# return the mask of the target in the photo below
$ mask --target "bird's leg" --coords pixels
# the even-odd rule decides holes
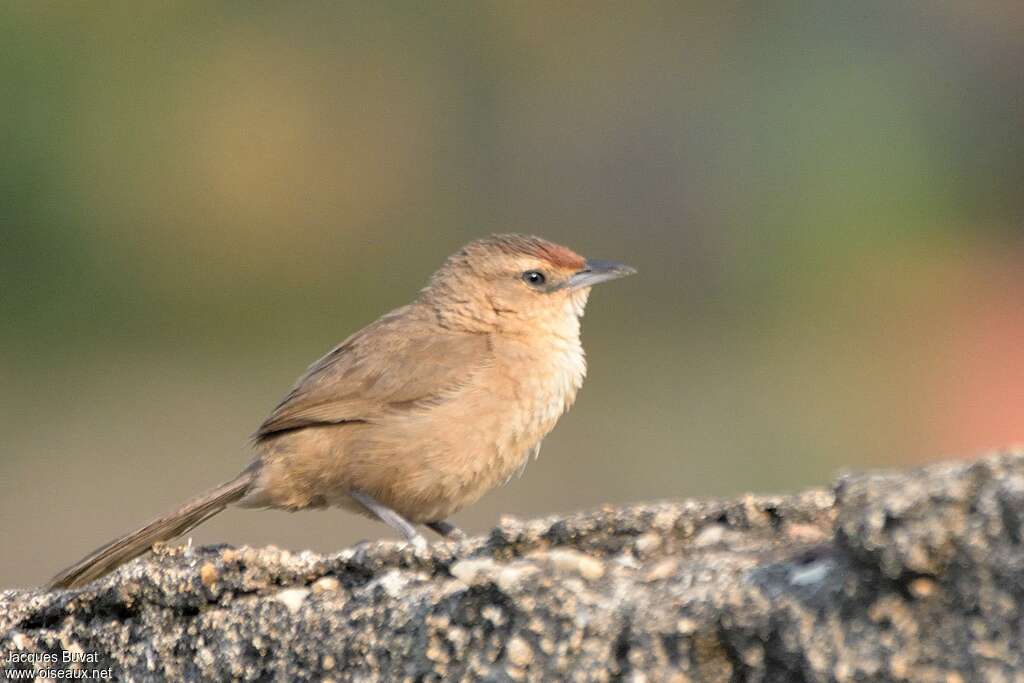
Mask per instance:
[[[430,522],[424,524],[429,528],[449,540],[461,540],[466,537],[465,533],[457,527],[443,519],[438,521]]]
[[[423,536],[417,531],[413,525],[400,515],[388,507],[378,502],[371,496],[363,492],[352,490],[348,495],[389,526],[403,535],[408,542],[418,549],[426,549],[427,543]]]

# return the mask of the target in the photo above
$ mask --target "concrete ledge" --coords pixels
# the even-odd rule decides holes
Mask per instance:
[[[0,594],[0,669],[67,668],[66,652],[95,655],[82,669],[107,669],[114,680],[448,680],[813,681],[1013,681],[1024,669],[1024,455],[1007,453],[970,463],[941,464],[916,471],[845,476],[830,490],[812,490],[799,495],[609,507],[593,512],[526,522],[506,520],[488,536],[459,543],[438,542],[420,556],[402,544],[383,542],[326,556],[267,548],[164,548],[83,589],[65,592],[7,591]]]

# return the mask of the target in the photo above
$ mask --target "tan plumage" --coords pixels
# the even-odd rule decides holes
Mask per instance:
[[[584,354],[579,337],[579,323],[591,284],[634,272],[621,264],[588,262],[570,250],[533,236],[498,235],[471,243],[447,260],[414,303],[391,312],[349,337],[312,365],[255,433],[256,459],[238,479],[199,496],[172,513],[102,548],[54,578],[52,587],[78,586],[147,551],[153,543],[181,534],[236,500],[242,507],[271,507],[293,510],[334,505],[383,519],[415,542],[423,542],[409,523],[427,523],[445,531],[444,519],[519,472],[564,411],[570,407],[585,376]]]

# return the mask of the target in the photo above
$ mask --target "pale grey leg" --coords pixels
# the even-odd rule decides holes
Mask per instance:
[[[360,491],[350,491],[349,495],[368,510],[389,526],[403,535],[408,542],[418,549],[427,548],[427,543],[423,536],[417,531],[413,525],[393,510],[375,500],[372,496]]]
[[[440,535],[450,540],[461,540],[466,537],[465,533],[452,524],[444,520],[441,520],[433,522],[429,522],[424,525]]]

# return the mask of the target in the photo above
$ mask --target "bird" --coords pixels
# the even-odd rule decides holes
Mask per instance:
[[[447,258],[412,303],[387,313],[341,342],[309,367],[259,427],[252,439],[254,459],[237,477],[201,493],[170,512],[102,546],[51,579],[49,590],[83,586],[150,550],[154,544],[176,538],[230,506],[294,510],[335,507],[376,518],[393,528],[417,550],[428,544],[415,525],[421,524],[443,536],[458,538],[463,535],[447,518],[518,474],[539,451],[541,442],[573,403],[587,373],[579,326],[592,286],[635,273],[636,269],[615,261],[588,260],[568,248],[531,234],[495,234],[472,241]]]

